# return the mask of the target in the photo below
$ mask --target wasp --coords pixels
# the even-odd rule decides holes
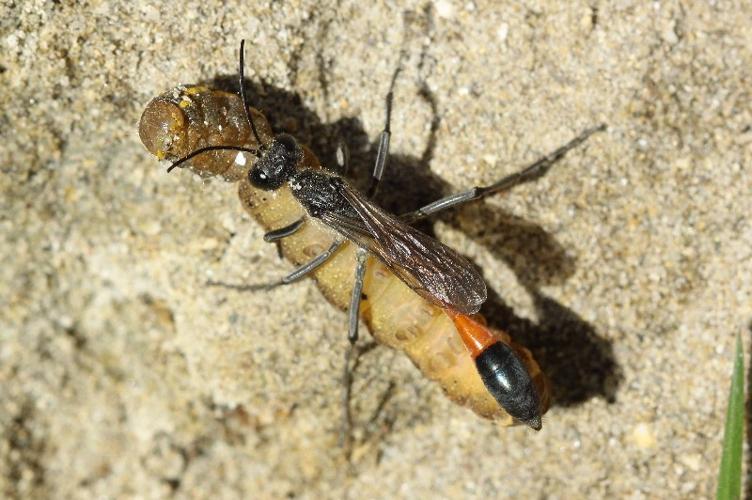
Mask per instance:
[[[142,116],[138,130],[143,143],[157,158],[171,161],[168,172],[184,166],[203,176],[218,175],[239,185],[239,195],[244,208],[268,230],[263,239],[280,244],[283,254],[299,267],[276,282],[259,285],[234,285],[210,283],[240,290],[268,289],[292,283],[312,275],[326,297],[337,306],[348,311],[348,347],[345,357],[345,426],[349,425],[350,362],[359,334],[359,322],[362,318],[379,342],[405,351],[426,376],[439,382],[450,398],[482,415],[508,425],[522,423],[538,431],[551,399],[548,381],[528,350],[514,342],[506,333],[489,327],[478,313],[487,296],[485,281],[473,265],[457,252],[410,225],[435,213],[505,191],[544,175],[556,161],[606,125],[591,128],[542,159],[490,185],[459,192],[402,215],[389,214],[371,201],[386,170],[389,152],[392,91],[387,94],[386,119],[367,191],[361,193],[339,174],[321,167],[314,153],[288,133],[274,134],[262,113],[250,106],[244,88],[244,40],[239,49],[239,96],[203,86],[180,86],[150,101]]]

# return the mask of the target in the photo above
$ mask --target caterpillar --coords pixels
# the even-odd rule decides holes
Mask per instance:
[[[451,400],[503,425],[524,423],[537,430],[541,428],[541,416],[550,406],[550,388],[548,380],[528,350],[511,339],[507,333],[487,326],[484,318],[472,309],[457,311],[452,302],[442,303],[395,271],[396,267],[371,254],[364,254],[354,240],[360,234],[353,230],[351,239],[342,240],[342,234],[313,216],[315,206],[301,202],[297,180],[272,185],[274,172],[288,164],[293,165],[296,172],[312,172],[327,179],[336,179],[319,172],[326,172],[312,151],[284,134],[275,136],[268,121],[260,111],[247,105],[242,92],[242,49],[241,45],[241,96],[201,85],[181,85],[151,100],[144,110],[139,125],[139,135],[146,149],[158,159],[176,162],[202,177],[217,176],[238,186],[238,194],[243,208],[279,243],[283,256],[299,267],[329,251],[328,259],[309,271],[325,298],[343,311],[349,307],[354,286],[361,286],[360,317],[378,342],[404,352],[427,378],[438,383]],[[515,360],[521,379],[528,380],[535,400],[535,414],[513,415],[488,380],[495,377],[497,386],[515,382],[497,364],[480,362],[489,346],[498,346],[507,358]],[[602,126],[587,131],[548,157],[559,157]],[[363,279],[358,283],[352,272],[358,266]]]

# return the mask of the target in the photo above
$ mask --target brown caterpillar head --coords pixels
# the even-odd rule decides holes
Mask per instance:
[[[252,132],[241,98],[234,94],[198,85],[182,85],[168,91],[149,102],[142,115],[139,126],[139,135],[146,149],[158,158],[173,161],[190,157],[190,161],[185,163],[192,171],[203,177],[218,175],[229,181],[236,181],[247,175],[246,157],[239,154],[238,148],[246,150],[257,150],[259,146],[272,140],[271,128],[262,114],[253,108],[247,110],[256,127],[259,140]],[[196,155],[192,153],[203,149],[203,153]]]
[[[181,157],[190,152],[187,139],[188,133],[188,123],[185,115],[178,105],[161,96],[154,99],[148,104],[143,113],[139,125],[139,136],[146,149],[160,160]]]

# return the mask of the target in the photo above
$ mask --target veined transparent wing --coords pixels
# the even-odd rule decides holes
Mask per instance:
[[[470,262],[453,250],[435,239],[404,223],[374,205],[347,184],[341,184],[340,193],[356,213],[358,218],[335,212],[327,212],[319,216],[322,221],[359,245],[373,253],[391,268],[398,277],[420,295],[426,299],[465,314],[476,314],[487,297],[487,289],[483,279]]]

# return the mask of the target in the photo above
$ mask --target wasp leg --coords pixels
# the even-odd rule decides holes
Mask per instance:
[[[411,223],[443,210],[509,190],[521,184],[535,180],[546,174],[550,168],[570,151],[581,144],[593,134],[605,130],[607,125],[603,124],[586,130],[566,144],[519,171],[509,175],[490,185],[475,187],[463,192],[452,194],[431,203],[414,211],[403,214],[400,219],[406,222]]]
[[[263,238],[265,242],[275,242],[293,234],[302,226],[304,222],[304,218],[301,218],[288,225],[281,228],[270,231],[265,234]]]
[[[380,135],[376,159],[369,186],[367,193],[367,198],[372,198],[376,193],[387,164],[391,132],[391,117],[393,97],[393,92],[396,80],[401,70],[401,63],[393,74],[389,89],[386,98],[386,108],[385,125]]]
[[[367,197],[372,198],[376,193],[386,167],[388,156],[391,133],[390,129],[392,93],[391,90],[387,95],[387,107],[385,127],[381,133],[379,138],[379,142],[376,159],[369,186],[367,192]]]
[[[269,290],[276,287],[293,283],[303,278],[324,264],[341,246],[345,241],[334,241],[329,248],[323,252],[278,281],[264,284],[244,285],[229,284],[221,282],[209,281],[205,284],[208,286],[217,286],[232,289],[239,291],[248,291]]]
[[[348,314],[348,346],[345,355],[345,362],[343,376],[343,422],[340,440],[341,445],[348,451],[352,444],[351,429],[352,423],[350,409],[350,403],[352,384],[351,359],[358,339],[359,313],[366,266],[367,254],[366,250],[359,248],[356,254],[356,268],[355,279],[351,295],[351,299]]]
[[[280,240],[295,233],[304,224],[304,218],[300,218],[287,226],[267,232],[262,239],[267,242],[277,242],[277,251],[278,257],[282,260],[284,258],[281,245],[279,243]]]

